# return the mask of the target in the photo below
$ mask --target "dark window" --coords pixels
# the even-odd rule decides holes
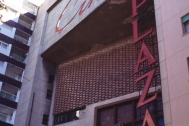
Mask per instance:
[[[63,123],[70,122],[75,120],[79,120],[81,117],[82,119],[82,117],[84,110],[85,109],[79,109],[81,110],[77,110],[64,113],[57,115],[55,115],[54,120],[54,125],[62,124]]]
[[[51,90],[47,90],[46,98],[50,100],[52,99],[52,91]]]
[[[54,80],[54,76],[53,75],[49,75],[48,83],[53,84]]]
[[[159,118],[158,121],[158,126],[164,126],[164,119],[163,118]]]
[[[189,31],[189,14],[186,15],[182,18],[183,30],[184,33],[188,33]]]
[[[137,109],[136,107],[138,102],[138,99],[126,102],[121,103],[111,106],[103,108],[98,109],[97,112],[97,119],[96,126],[136,126],[142,126],[142,125],[146,110],[148,108],[156,125],[159,126],[164,126],[163,112],[162,99],[160,94],[159,94],[160,96],[155,100]],[[147,124],[146,126],[148,126]]]
[[[42,124],[47,125],[48,125],[48,117],[49,119],[48,115],[45,115],[44,113],[43,117]]]

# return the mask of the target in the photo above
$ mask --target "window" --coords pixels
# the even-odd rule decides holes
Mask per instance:
[[[187,59],[188,68],[189,70],[189,56]]]
[[[47,90],[46,98],[50,100],[52,99],[52,91],[51,90]]]
[[[189,31],[189,14],[186,15],[182,18],[183,30],[184,33],[188,33]]]
[[[81,109],[77,110],[64,113],[56,115],[55,114],[54,121],[54,125],[62,124],[63,123],[70,122],[75,120],[79,120],[79,119],[83,118],[84,114],[85,114],[85,110],[84,109],[86,108]]]
[[[5,48],[3,49],[7,49],[8,45],[8,44],[1,42],[0,43],[0,47]]]
[[[49,76],[48,83],[53,84],[54,80],[54,76],[50,74]]]
[[[48,119],[49,119],[48,115],[43,114],[43,117],[42,124],[47,125],[48,125]]]
[[[145,114],[146,108],[148,108],[156,125],[157,126],[164,126],[163,111],[162,99],[160,93],[158,97],[156,100],[155,100],[137,109],[136,107],[138,102],[138,99],[130,101],[119,103],[114,105],[101,108],[97,109],[97,113],[96,115],[97,119],[96,122],[96,126],[142,126],[143,121]]]

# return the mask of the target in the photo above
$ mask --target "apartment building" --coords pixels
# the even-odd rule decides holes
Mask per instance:
[[[27,60],[27,57],[30,45],[31,44],[32,34],[34,28],[38,7],[32,3],[31,3],[26,0],[22,1],[21,0],[13,1],[9,0],[5,0],[0,2],[1,9],[0,10],[0,15],[1,19],[0,24],[0,76],[0,125],[3,126],[14,126],[15,116],[17,112],[17,108],[20,95],[20,91],[22,86],[22,82],[25,80],[28,81],[28,79],[24,78],[24,74]]]

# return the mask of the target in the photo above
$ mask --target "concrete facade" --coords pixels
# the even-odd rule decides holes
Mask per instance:
[[[189,1],[181,1],[179,2],[175,0],[171,1],[155,0],[157,4],[156,11],[156,21],[158,38],[159,44],[160,64],[161,72],[162,86],[163,102],[164,106],[165,126],[187,126],[189,123],[187,117],[188,113],[189,115],[188,99],[187,97],[189,92],[188,87],[188,69],[187,58],[189,55],[188,46],[189,34],[183,34],[183,29],[182,25],[181,18],[189,12]]]
[[[28,1],[24,0],[19,0],[13,1],[7,0],[5,1],[0,1],[1,5],[0,16],[1,14],[0,29],[0,35],[1,33],[0,41],[1,45],[0,50],[1,59],[0,60],[1,64],[1,68],[0,72],[1,76],[0,83],[0,96],[1,100],[0,109],[0,125],[9,126],[13,126],[15,123],[16,114],[19,113],[19,110],[17,111],[21,88],[22,83],[26,78],[22,77],[24,76],[25,68],[27,57],[28,50],[33,28],[31,27],[35,25],[35,16],[37,12],[37,7],[31,3],[28,7]],[[31,13],[27,10],[30,10],[35,13]],[[24,14],[29,13],[29,16]],[[7,80],[11,80],[12,81],[7,81]],[[18,34],[18,32],[20,33],[22,34]]]
[[[189,112],[189,83],[187,58],[189,57],[189,34],[183,34],[183,29],[181,19],[183,16],[189,12],[189,1],[167,0],[154,0],[156,21],[156,26],[158,39],[159,55],[161,78],[161,87],[158,88],[162,90],[162,92],[164,111],[164,120],[165,126],[188,126],[189,122],[188,118]],[[16,116],[15,126],[28,126],[30,121],[30,126],[42,126],[43,113],[49,115],[49,126],[53,126],[53,109],[56,81],[54,81],[54,86],[48,83],[49,74],[56,75],[57,65],[45,59],[41,58],[41,54],[45,51],[65,35],[87,16],[97,7],[101,5],[105,0],[98,1],[94,0],[94,3],[90,9],[87,9],[83,15],[74,19],[72,23],[65,30],[59,34],[55,32],[57,21],[61,13],[60,8],[65,7],[68,0],[59,2],[50,12],[46,12],[57,0],[46,0],[40,7],[38,13],[36,23],[31,42],[30,50],[28,54],[27,64],[24,77],[29,80],[24,80],[20,94],[20,99],[18,103],[18,110]],[[86,106],[85,115],[83,119],[59,125],[58,126],[94,126],[94,115],[95,107],[134,97],[139,94],[136,92],[131,94],[88,105]],[[73,12],[72,8],[78,9],[80,4],[78,2],[74,7],[74,1],[72,1],[70,8],[64,15],[69,15],[70,12]],[[52,102],[46,98],[47,89],[53,90],[53,95]],[[70,15],[62,18],[62,22],[60,23],[60,27],[66,24],[65,22],[69,20],[74,15]],[[33,97],[34,92],[35,94],[32,113],[31,112]]]
[[[106,0],[93,0],[91,5],[90,8],[87,7],[84,12],[80,15],[79,15],[78,11],[81,7],[82,3],[86,0],[76,1],[64,0],[66,1],[57,1],[58,3],[48,14],[46,31],[45,33],[43,45],[43,52],[47,50],[48,48],[54,44],[61,38],[65,35],[78,24],[85,18],[93,11],[105,1]],[[61,14],[62,14],[63,8],[65,8],[67,4],[68,4],[68,9],[66,9],[60,22],[59,25],[60,28],[64,27],[72,18],[73,16],[74,18],[75,13],[77,13],[76,17],[73,20],[66,28],[64,31],[59,34],[56,33],[56,26],[58,22],[58,20]],[[89,5],[87,4],[92,0],[88,0],[85,2],[85,6]],[[70,3],[69,5],[68,3],[70,1]],[[62,8],[61,10],[59,9]]]
[[[24,77],[28,79],[23,81],[22,89],[20,94],[20,98],[18,106],[18,111],[16,116],[15,125],[16,126],[29,126],[27,125],[36,126],[43,126],[42,121],[43,117],[43,113],[44,114],[48,115],[50,111],[51,100],[47,99],[46,100],[47,89],[51,90],[53,89],[53,85],[48,83],[49,75],[55,75],[55,71],[56,69],[54,64],[47,61],[40,56],[42,48],[41,44],[43,40],[43,36],[45,20],[46,14],[44,14],[44,10],[47,10],[51,3],[52,2],[53,3],[54,1],[47,1],[41,5],[37,15],[37,18],[36,23],[31,42],[30,49],[28,55],[27,65],[25,70],[25,74]],[[33,97],[34,93],[36,95]],[[31,113],[31,109],[33,110]]]

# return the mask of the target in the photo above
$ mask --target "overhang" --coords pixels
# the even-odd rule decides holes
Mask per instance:
[[[123,38],[127,36],[131,36],[132,35],[131,14],[131,1],[129,0],[123,0],[120,2],[109,2],[107,1],[105,2],[82,21],[74,28],[59,40],[53,45],[44,52],[42,53],[42,57],[51,61],[57,64],[59,64],[64,61],[70,58],[86,53],[95,47],[99,45],[105,45],[111,43],[115,41]]]

